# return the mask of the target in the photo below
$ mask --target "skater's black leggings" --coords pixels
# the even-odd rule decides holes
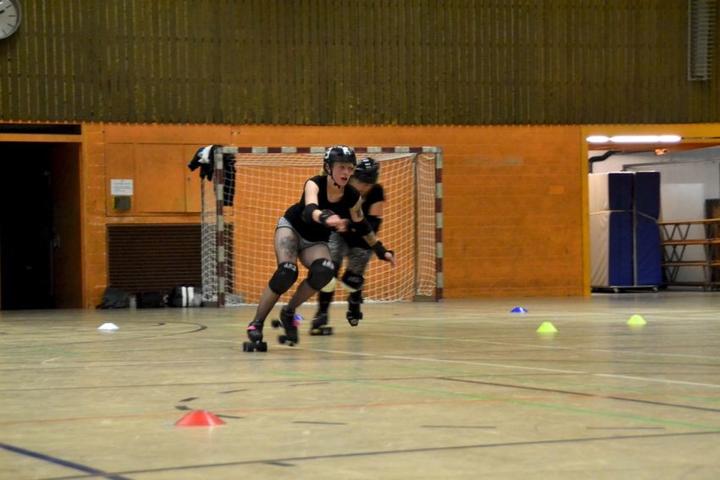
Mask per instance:
[[[331,257],[336,267],[338,273],[344,259],[347,258],[346,270],[358,275],[364,276],[368,264],[372,256],[372,250],[359,247],[350,247],[342,236],[334,232],[330,236],[329,246]],[[327,314],[328,308],[334,297],[334,293],[320,292],[318,300],[319,312]],[[362,293],[359,291],[354,293],[349,300],[357,301],[359,303],[358,299],[362,298]]]
[[[297,263],[298,258],[305,267],[309,267],[312,262],[318,259],[330,259],[330,250],[325,242],[311,244],[300,251],[300,239],[298,235],[292,228],[284,227],[276,228],[274,241],[277,264],[285,262]],[[261,296],[255,316],[253,321],[264,321],[280,297],[267,286]],[[311,287],[305,278],[300,284],[288,303],[288,308],[293,311],[318,291]]]

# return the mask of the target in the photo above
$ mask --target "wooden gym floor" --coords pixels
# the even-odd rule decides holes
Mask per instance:
[[[0,479],[235,479],[239,478],[386,479],[472,479],[483,478],[554,479],[678,479],[717,479],[720,475],[720,293],[663,292],[593,296],[588,299],[483,300],[364,305],[366,318],[357,329],[346,325],[343,305],[333,305],[334,337],[310,337],[304,324],[300,346],[292,348],[275,343],[277,332],[267,327],[268,353],[243,353],[241,343],[253,308],[164,310],[0,312]],[[175,422],[189,412],[203,408],[227,422],[219,427],[175,427]],[[559,329],[554,336],[538,335],[535,329],[546,320]],[[625,323],[632,314],[641,314],[648,324],[634,330]],[[103,322],[114,322],[120,329],[109,334],[96,330]],[[530,310],[525,316],[508,313],[517,304]],[[307,305],[300,312],[310,318],[314,307]]]

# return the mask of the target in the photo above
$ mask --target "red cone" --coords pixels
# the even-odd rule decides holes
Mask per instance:
[[[223,425],[226,423],[215,415],[205,410],[195,410],[187,414],[175,423],[175,426],[180,427],[193,427],[198,426],[205,427]]]

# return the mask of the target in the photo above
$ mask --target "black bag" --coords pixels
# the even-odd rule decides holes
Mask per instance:
[[[173,307],[190,307],[199,306],[199,298],[195,298],[199,295],[199,290],[197,287],[186,285],[174,287],[169,297],[168,304]]]
[[[103,293],[102,302],[95,308],[102,309],[112,309],[129,308],[129,294],[126,292],[120,289],[112,287],[107,287]]]
[[[149,292],[143,292],[139,294],[137,298],[137,308],[164,308],[167,304],[167,295],[162,292],[158,292],[153,291]]]

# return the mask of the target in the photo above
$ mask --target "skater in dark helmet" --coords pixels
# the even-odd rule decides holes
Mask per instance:
[[[372,256],[373,250],[355,228],[351,227],[343,232],[336,231],[331,233],[329,243],[331,258],[338,273],[344,259],[347,259],[347,265],[340,281],[349,293],[346,317],[351,326],[356,326],[363,317],[361,306],[363,299],[362,291],[364,284],[364,275],[368,264]],[[382,221],[385,198],[383,186],[378,182],[380,166],[374,158],[366,157],[359,162],[350,180],[350,185],[359,191],[362,201],[363,214],[374,232],[378,232]],[[310,335],[322,335],[333,334],[329,325],[328,310],[334,296],[336,283],[334,279],[318,292],[318,309],[312,322]]]
[[[274,240],[277,267],[261,297],[254,317],[247,327],[248,341],[243,344],[244,351],[267,351],[267,345],[263,340],[263,328],[265,320],[280,297],[292,287],[298,276],[297,259],[308,269],[308,275],[300,284],[286,306],[281,309],[279,320],[273,322],[273,326],[282,326],[285,333],[279,337],[280,342],[291,346],[298,343],[298,318],[295,313],[298,307],[331,281],[337,272],[331,257],[328,243],[331,232],[345,233],[351,226],[366,240],[378,257],[393,264],[395,260],[391,251],[386,250],[376,236],[369,222],[363,216],[360,193],[348,183],[356,165],[355,151],[347,146],[334,146],[326,150],[323,163],[323,174],[309,178],[306,182],[299,202],[289,207],[277,223]]]

